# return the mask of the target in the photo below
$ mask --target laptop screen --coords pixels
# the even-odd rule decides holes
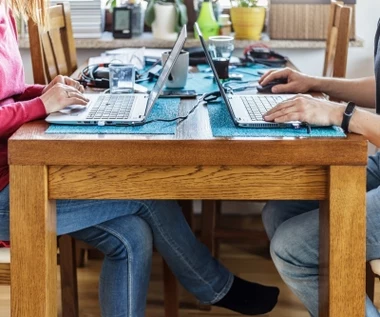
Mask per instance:
[[[198,35],[204,52],[209,65],[213,73],[216,82],[220,91],[222,97],[226,104],[227,106],[229,103],[229,101],[227,97],[224,89],[221,83],[215,67],[211,57],[206,46],[204,39],[198,24],[196,21],[194,25],[196,31]]]
[[[156,100],[160,94],[167,79],[182,49],[187,37],[186,24],[182,28],[180,33],[168,57],[154,86],[149,95],[147,109],[145,115],[146,116],[149,114]]]

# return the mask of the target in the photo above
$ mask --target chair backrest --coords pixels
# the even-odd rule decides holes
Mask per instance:
[[[47,30],[44,30],[30,19],[28,23],[30,47],[31,53],[34,82],[37,84],[46,84],[52,80],[56,75],[66,75],[70,76],[77,68],[77,59],[75,43],[73,35],[71,19],[70,7],[68,3],[62,3],[49,7],[48,12],[49,24]]]
[[[328,30],[326,45],[325,57],[323,73],[323,76],[340,77],[346,77],[346,72],[349,41],[349,35],[351,27],[351,7],[345,6],[342,2],[332,1],[330,11]]]

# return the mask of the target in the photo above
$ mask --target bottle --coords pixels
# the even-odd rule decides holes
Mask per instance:
[[[230,18],[229,14],[220,14],[218,20],[220,28],[219,33],[220,35],[229,36],[230,36],[232,31]]]
[[[215,18],[215,16],[213,10],[212,3],[208,0],[204,0],[201,6],[200,12],[197,21],[198,24],[205,40],[207,40],[211,36],[215,36],[219,35],[219,25]],[[196,36],[197,38],[197,33]]]

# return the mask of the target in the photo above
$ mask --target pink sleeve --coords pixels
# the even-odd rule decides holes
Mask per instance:
[[[28,100],[41,96],[43,89],[47,86],[43,85],[36,84],[34,85],[25,85],[25,89],[23,93],[22,94],[15,97],[17,101],[21,101]]]
[[[44,118],[46,114],[45,106],[40,98],[36,98],[26,101],[13,103],[2,106],[0,106],[0,138],[8,138],[23,124],[35,120]]]

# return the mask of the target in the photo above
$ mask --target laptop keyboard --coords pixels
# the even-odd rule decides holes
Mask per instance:
[[[272,108],[282,101],[289,97],[279,95],[267,96],[254,95],[252,96],[242,96],[240,97],[252,121],[263,121],[263,115]]]
[[[135,99],[135,96],[119,94],[105,94],[99,96],[95,103],[90,110],[86,118],[87,119],[128,119]]]

